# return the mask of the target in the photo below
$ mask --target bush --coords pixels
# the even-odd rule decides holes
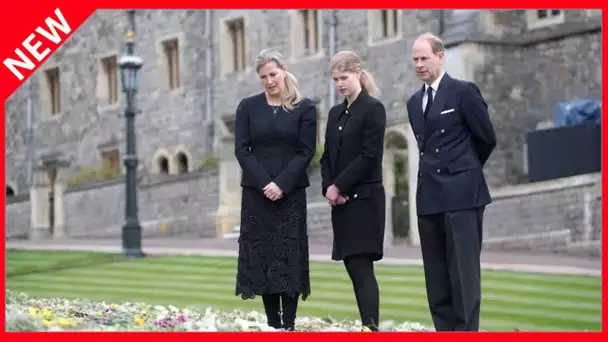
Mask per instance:
[[[312,166],[316,166],[320,164],[320,160],[324,151],[324,145],[320,144],[317,144],[316,150],[314,155],[311,161],[310,165]]]
[[[208,169],[218,169],[219,167],[219,158],[216,157],[211,155],[203,155],[199,160],[197,166],[199,170]]]
[[[81,300],[55,299],[33,299],[24,294],[7,291],[5,311],[7,331],[277,331],[267,326],[265,315],[261,313],[240,311],[224,312],[212,309],[188,308],[179,308],[172,306],[153,305],[142,303],[125,303],[119,304]],[[361,324],[357,321],[340,321],[329,318],[298,317],[295,328],[299,331],[361,331]],[[380,325],[381,331],[429,331],[425,327],[419,324],[404,323],[400,325],[387,321]]]
[[[117,171],[106,164],[101,165],[103,166],[97,167],[82,167],[75,173],[67,177],[67,183],[71,185],[82,184],[97,181],[102,181],[106,180],[115,179],[121,176],[120,171]]]

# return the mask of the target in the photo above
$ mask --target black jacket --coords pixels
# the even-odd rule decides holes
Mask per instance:
[[[408,116],[418,143],[420,156],[417,195],[417,210],[420,215],[480,207],[491,203],[491,198],[482,169],[496,145],[495,132],[489,116],[486,103],[479,89],[474,83],[453,79],[446,73],[442,78],[426,121],[423,114],[422,101],[424,95],[424,87],[414,94],[407,102]]]
[[[280,187],[284,194],[289,194],[293,189],[308,187],[310,184],[306,170],[316,150],[317,114],[316,107],[310,99],[303,98],[297,107],[287,112],[280,111],[275,114],[267,103],[265,95],[263,93],[243,99],[239,104],[236,111],[235,134],[235,155],[242,169],[241,186],[253,187],[262,192],[264,187],[272,181]]]
[[[383,104],[363,90],[348,109],[346,99],[343,103],[333,106],[330,110],[327,125],[324,150],[321,160],[322,174],[322,193],[325,197],[326,188],[333,184],[339,189],[342,194],[347,194],[351,199],[370,192],[369,188],[382,183],[382,161],[386,120],[386,112]]]

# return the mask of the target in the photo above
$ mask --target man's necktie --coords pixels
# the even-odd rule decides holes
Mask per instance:
[[[428,113],[429,112],[433,102],[432,89],[432,87],[427,87],[427,101],[426,106],[424,112],[424,117],[426,121]]]

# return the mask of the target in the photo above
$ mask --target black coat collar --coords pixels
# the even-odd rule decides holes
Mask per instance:
[[[369,103],[372,98],[367,91],[362,89],[357,97],[349,107],[348,102],[345,97],[343,101],[340,105],[339,115],[346,113],[357,112],[357,110]]]

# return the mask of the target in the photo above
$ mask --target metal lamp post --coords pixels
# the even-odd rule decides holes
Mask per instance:
[[[122,229],[122,241],[124,254],[128,257],[144,257],[145,255],[141,248],[141,228],[138,218],[137,189],[137,179],[136,175],[138,162],[136,151],[134,121],[136,113],[135,100],[135,96],[139,87],[139,71],[143,64],[142,58],[134,55],[134,44],[133,39],[135,28],[134,18],[135,10],[128,11],[130,27],[126,36],[126,55],[122,56],[118,62],[121,72],[122,91],[126,96],[126,107],[125,111],[126,123],[126,153],[124,157],[124,163],[126,171],[125,223]]]

